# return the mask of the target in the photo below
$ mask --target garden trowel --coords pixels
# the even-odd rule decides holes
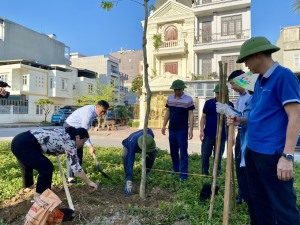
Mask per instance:
[[[97,170],[106,178],[111,180],[111,177],[109,176],[104,172],[97,159],[95,153],[93,153],[93,156],[92,156],[95,162]]]

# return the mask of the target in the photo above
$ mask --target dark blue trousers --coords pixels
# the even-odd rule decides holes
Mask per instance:
[[[170,152],[173,165],[173,170],[176,172],[181,172],[180,174],[180,178],[184,180],[188,178],[188,150],[187,152],[188,146],[188,130],[180,131],[175,131],[169,130],[169,136]]]
[[[123,147],[123,156],[122,154],[123,164],[126,178],[126,182],[127,180],[131,180],[132,182],[133,173],[133,169],[135,158],[135,154],[137,153],[133,150],[135,149]],[[158,151],[155,149],[154,151],[147,153],[146,158],[146,173],[149,173],[152,168],[154,164],[155,159],[157,155]]]
[[[213,152],[215,156],[216,140],[216,138],[212,138],[205,135],[204,139],[202,142],[201,150],[202,168],[202,174],[208,175],[209,173],[209,160]],[[220,151],[219,161],[218,166],[218,174],[220,174],[221,170],[221,165],[222,157],[224,152],[225,144],[225,140],[221,140]]]
[[[31,187],[34,183],[33,176],[33,169],[38,170],[38,175],[36,189],[36,193],[43,193],[47,188],[51,189],[52,178],[52,174],[54,169],[52,162],[44,155],[40,145],[34,136],[28,131],[19,134],[13,138],[11,145],[11,150],[18,160],[21,171],[23,182],[23,188]]]
[[[258,225],[271,225],[275,224],[282,225],[300,225],[299,212],[296,205],[296,195],[293,186],[293,179],[286,181],[282,181],[277,178],[277,165],[278,161],[281,156],[277,153],[274,155],[268,155],[255,152],[248,148],[246,155],[246,168],[248,185],[250,196],[254,203],[255,213]]]

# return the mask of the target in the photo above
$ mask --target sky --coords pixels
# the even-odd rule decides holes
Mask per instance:
[[[118,1],[117,6],[108,12],[100,8],[101,0],[8,0],[1,0],[0,9],[0,16],[14,22],[40,33],[49,34],[55,34],[58,40],[70,47],[72,53],[78,52],[87,56],[100,55],[106,55],[112,52],[117,52],[122,48],[128,50],[138,50],[142,49],[142,26],[141,21],[144,20],[144,10],[143,6],[135,2],[143,2],[143,0],[124,0]],[[300,25],[300,12],[293,11],[293,0],[251,0],[251,18],[252,36],[266,36],[274,45],[278,39],[281,27]],[[149,5],[153,4],[156,0],[150,0]]]

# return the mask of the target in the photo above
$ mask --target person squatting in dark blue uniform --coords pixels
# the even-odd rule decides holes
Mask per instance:
[[[141,153],[142,151],[143,137],[143,130],[139,130],[131,134],[125,139],[122,141],[123,149],[123,156],[122,154],[124,168],[126,179],[126,183],[124,187],[124,193],[127,197],[128,196],[132,194],[132,185],[133,169],[135,158],[135,154],[137,153]],[[153,166],[155,159],[157,155],[156,143],[155,143],[153,131],[152,131],[149,127],[147,131],[146,152],[146,176],[149,177],[149,175],[150,171]]]

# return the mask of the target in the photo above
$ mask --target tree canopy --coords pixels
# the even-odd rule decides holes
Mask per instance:
[[[54,103],[54,102],[48,99],[38,99],[35,103],[36,105],[40,105],[44,113],[44,122],[46,122],[48,114],[49,114],[52,108],[52,106]]]
[[[138,98],[141,96],[142,92],[143,81],[143,77],[140,75],[139,75],[132,81],[132,85],[130,91],[136,94]]]
[[[95,104],[99,101],[102,100],[104,100],[110,103],[113,103],[115,99],[114,92],[114,87],[116,87],[112,84],[101,84],[100,81],[97,81],[94,88],[87,93],[89,94],[83,95],[78,95],[77,98],[77,105],[80,106]]]

